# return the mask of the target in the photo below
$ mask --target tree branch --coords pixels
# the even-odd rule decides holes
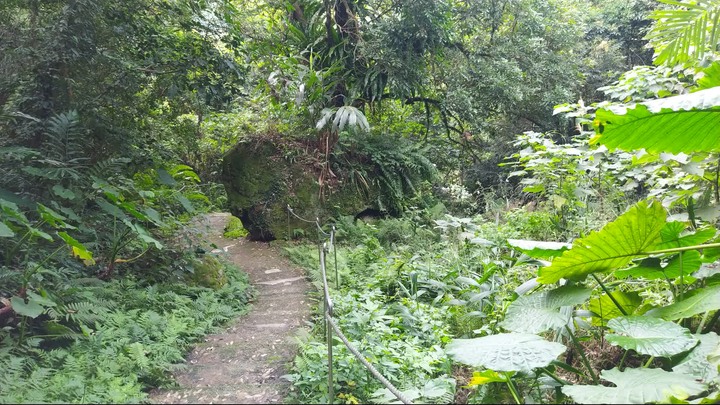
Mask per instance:
[[[446,135],[449,142],[460,146],[462,150],[467,150],[476,161],[480,159],[473,149],[468,143],[456,140],[451,135],[451,131],[456,133],[461,136],[464,134],[465,130],[461,120],[454,113],[443,106],[440,100],[422,97],[412,97],[410,98],[406,98],[405,103],[407,105],[411,105],[420,102],[424,103],[426,110],[426,112],[429,111],[429,105],[435,106],[439,111],[441,119],[446,130]],[[450,125],[448,117],[452,118],[461,127]]]

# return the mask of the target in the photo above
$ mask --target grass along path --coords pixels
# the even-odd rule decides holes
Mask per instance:
[[[248,313],[230,324],[225,332],[209,336],[193,350],[187,359],[187,368],[175,376],[180,387],[153,391],[149,398],[155,403],[281,403],[290,387],[289,381],[279,378],[286,373],[286,367],[294,358],[297,346],[294,339],[309,319],[311,304],[306,294],[312,289],[303,271],[293,266],[266,243],[243,240],[230,240],[222,237],[223,229],[229,219],[229,214],[218,213],[207,215],[208,239],[220,248],[212,252],[224,256],[248,273],[252,285],[257,289],[257,297]]]

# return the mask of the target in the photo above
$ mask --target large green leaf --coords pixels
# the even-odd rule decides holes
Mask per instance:
[[[650,258],[642,261],[639,266],[619,270],[614,273],[618,278],[624,278],[630,276],[638,278],[639,277],[647,279],[675,279],[683,275],[687,278],[691,274],[699,269],[702,264],[700,252],[696,251],[688,251],[678,254],[669,261],[665,267],[662,267],[659,260],[655,258]]]
[[[589,385],[569,385],[562,388],[563,393],[571,397],[575,402],[585,404],[641,404],[655,402],[667,402],[668,398],[672,396],[679,399],[684,399],[702,392],[706,389],[706,385],[696,381],[694,376],[655,369],[646,368],[638,369],[628,369],[622,372],[616,368],[609,370],[601,371],[601,378],[614,383],[617,387],[612,387]]]
[[[559,257],[553,260],[551,266],[540,268],[538,282],[547,284],[557,282],[562,278],[573,279],[582,279],[591,273],[611,270],[627,266],[629,262],[657,243],[666,219],[666,212],[658,202],[654,202],[649,205],[643,201],[632,207],[625,213],[612,222],[608,224],[599,232],[593,232],[586,237],[574,241],[572,249],[566,251]]]
[[[195,212],[195,208],[189,199],[184,196],[184,195],[180,194],[176,194],[175,196],[176,198],[181,204],[186,211],[191,214]]]
[[[699,269],[702,264],[700,252],[694,250],[679,253],[672,258],[662,270],[667,278],[672,279],[679,277],[682,275],[687,277]]]
[[[661,236],[662,242],[653,248],[659,250],[665,249],[699,245],[704,243],[713,238],[717,232],[714,227],[701,229],[691,233],[683,235],[682,232],[685,228],[685,224],[681,222],[672,221],[674,222],[668,222],[665,227],[661,232]]]
[[[455,339],[447,345],[447,352],[455,361],[475,367],[482,367],[498,371],[530,372],[535,368],[547,366],[566,350],[565,346],[559,343],[548,341],[536,335],[516,333],[507,333],[487,336],[473,339]]]
[[[116,218],[120,220],[127,221],[130,219],[128,217],[120,208],[101,197],[96,197],[95,201],[102,210]]]
[[[643,301],[638,292],[632,292],[612,291],[612,300],[606,293],[597,298],[592,299],[589,303],[589,310],[596,315],[592,320],[593,325],[600,326],[605,326],[609,320],[622,316],[623,314],[618,307],[618,304],[624,310],[626,314],[635,314],[641,306]]]
[[[325,109],[320,113],[324,116],[316,123],[316,129],[321,130],[326,127],[332,117],[334,116],[332,123],[332,132],[341,132],[347,127],[354,129],[360,129],[361,131],[368,132],[370,131],[370,127],[366,117],[362,112],[355,107],[351,106],[343,106],[334,111],[331,109]]]
[[[32,318],[36,318],[44,312],[45,308],[36,301],[31,298],[33,297],[28,297],[28,301],[29,302],[25,303],[25,299],[17,296],[13,296],[10,301],[14,312],[20,315]]]
[[[695,290],[691,296],[687,297],[683,300],[665,307],[655,309],[648,311],[647,315],[670,320],[675,320],[689,317],[709,311],[720,309],[720,284],[707,287]]]
[[[10,228],[5,224],[2,222],[0,222],[0,237],[14,237],[15,235],[11,228]]]
[[[597,110],[596,121],[599,134],[591,141],[601,143],[612,149],[617,148],[632,150],[643,148],[650,152],[688,153],[702,151],[720,151],[720,87],[684,95],[649,101],[629,107],[615,107]]]
[[[614,273],[615,277],[619,278],[636,277],[643,277],[649,279],[653,279],[664,278],[662,263],[662,259],[655,257],[648,257],[637,263],[637,265],[632,267],[616,270]]]
[[[701,90],[715,87],[720,86],[720,63],[714,61],[712,64],[703,70],[703,76],[699,79],[697,81],[698,90]]]
[[[77,198],[76,194],[72,191],[65,188],[61,185],[57,184],[52,187],[53,192],[57,195],[61,197],[69,200],[73,200]]]
[[[165,169],[159,168],[155,170],[157,174],[159,182],[164,185],[171,186],[171,187],[177,185],[177,182]]]
[[[65,222],[66,218],[58,213],[47,207],[43,205],[38,203],[37,206],[37,210],[43,220],[51,226],[55,228],[59,228],[76,229],[75,227],[70,225]]]
[[[146,230],[139,224],[134,223],[129,225],[134,229],[140,239],[145,242],[153,244],[157,249],[163,249],[162,243],[156,239]]]
[[[693,348],[699,342],[692,335],[689,330],[671,322],[645,316],[616,317],[609,321],[608,326],[616,333],[606,335],[606,340],[612,344],[628,350],[633,350],[641,354],[660,357],[670,357]]]
[[[720,364],[720,359],[714,358],[712,360],[708,357],[720,348],[720,338],[716,333],[712,332],[707,334],[696,334],[695,337],[700,340],[700,344],[693,349],[680,363],[673,367],[673,371],[692,375],[703,380],[705,382],[710,382],[714,380],[719,376],[718,367]]]
[[[545,291],[527,295],[521,296],[509,306],[501,326],[510,331],[522,333],[539,333],[551,329],[563,327],[568,323],[572,314],[570,313],[563,314],[559,309],[564,306],[573,306],[583,303],[589,298],[591,290],[586,289],[575,286],[565,286],[549,291]]]
[[[87,265],[91,265],[95,264],[95,260],[93,258],[93,254],[81,243],[69,235],[65,232],[58,232],[58,235],[65,241],[67,245],[71,247],[72,252],[74,256],[84,261]]]

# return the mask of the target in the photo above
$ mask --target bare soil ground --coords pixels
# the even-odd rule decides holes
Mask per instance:
[[[230,324],[224,332],[209,336],[193,350],[187,359],[188,368],[175,376],[180,387],[172,389],[154,390],[149,398],[154,403],[281,403],[289,390],[289,382],[279,377],[287,373],[287,367],[295,356],[297,345],[294,337],[303,332],[310,317],[311,303],[307,295],[311,288],[303,271],[294,267],[268,244],[238,239],[233,240],[222,238],[223,230],[229,218],[229,214],[209,214],[205,219],[208,240],[219,247],[211,253],[222,255],[248,273],[251,282],[257,290],[257,296],[250,311]]]

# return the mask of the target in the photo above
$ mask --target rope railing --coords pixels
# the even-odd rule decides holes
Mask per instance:
[[[292,214],[294,217],[304,222],[309,223],[314,223],[316,226],[319,232],[325,236],[329,236],[331,235],[324,231],[320,225],[319,218],[315,217],[317,218],[314,220],[308,220],[297,215],[290,206],[291,205],[287,205],[288,213],[288,215]]]
[[[372,376],[382,383],[396,398],[404,404],[413,404],[410,400],[378,371],[352,344],[342,331],[334,317],[332,300],[330,296],[327,278],[326,263],[326,255],[331,248],[334,254],[335,276],[335,285],[339,288],[339,281],[337,265],[337,252],[335,246],[335,225],[331,226],[330,233],[325,232],[322,228],[318,217],[313,221],[303,218],[296,214],[288,204],[288,218],[291,214],[296,218],[307,223],[314,223],[318,229],[318,238],[319,258],[323,289],[323,312],[326,323],[325,327],[326,331],[326,340],[328,351],[328,403],[332,404],[334,399],[333,368],[333,356],[332,333],[334,332],[352,354],[365,366]],[[328,241],[323,243],[321,235],[325,237]]]

